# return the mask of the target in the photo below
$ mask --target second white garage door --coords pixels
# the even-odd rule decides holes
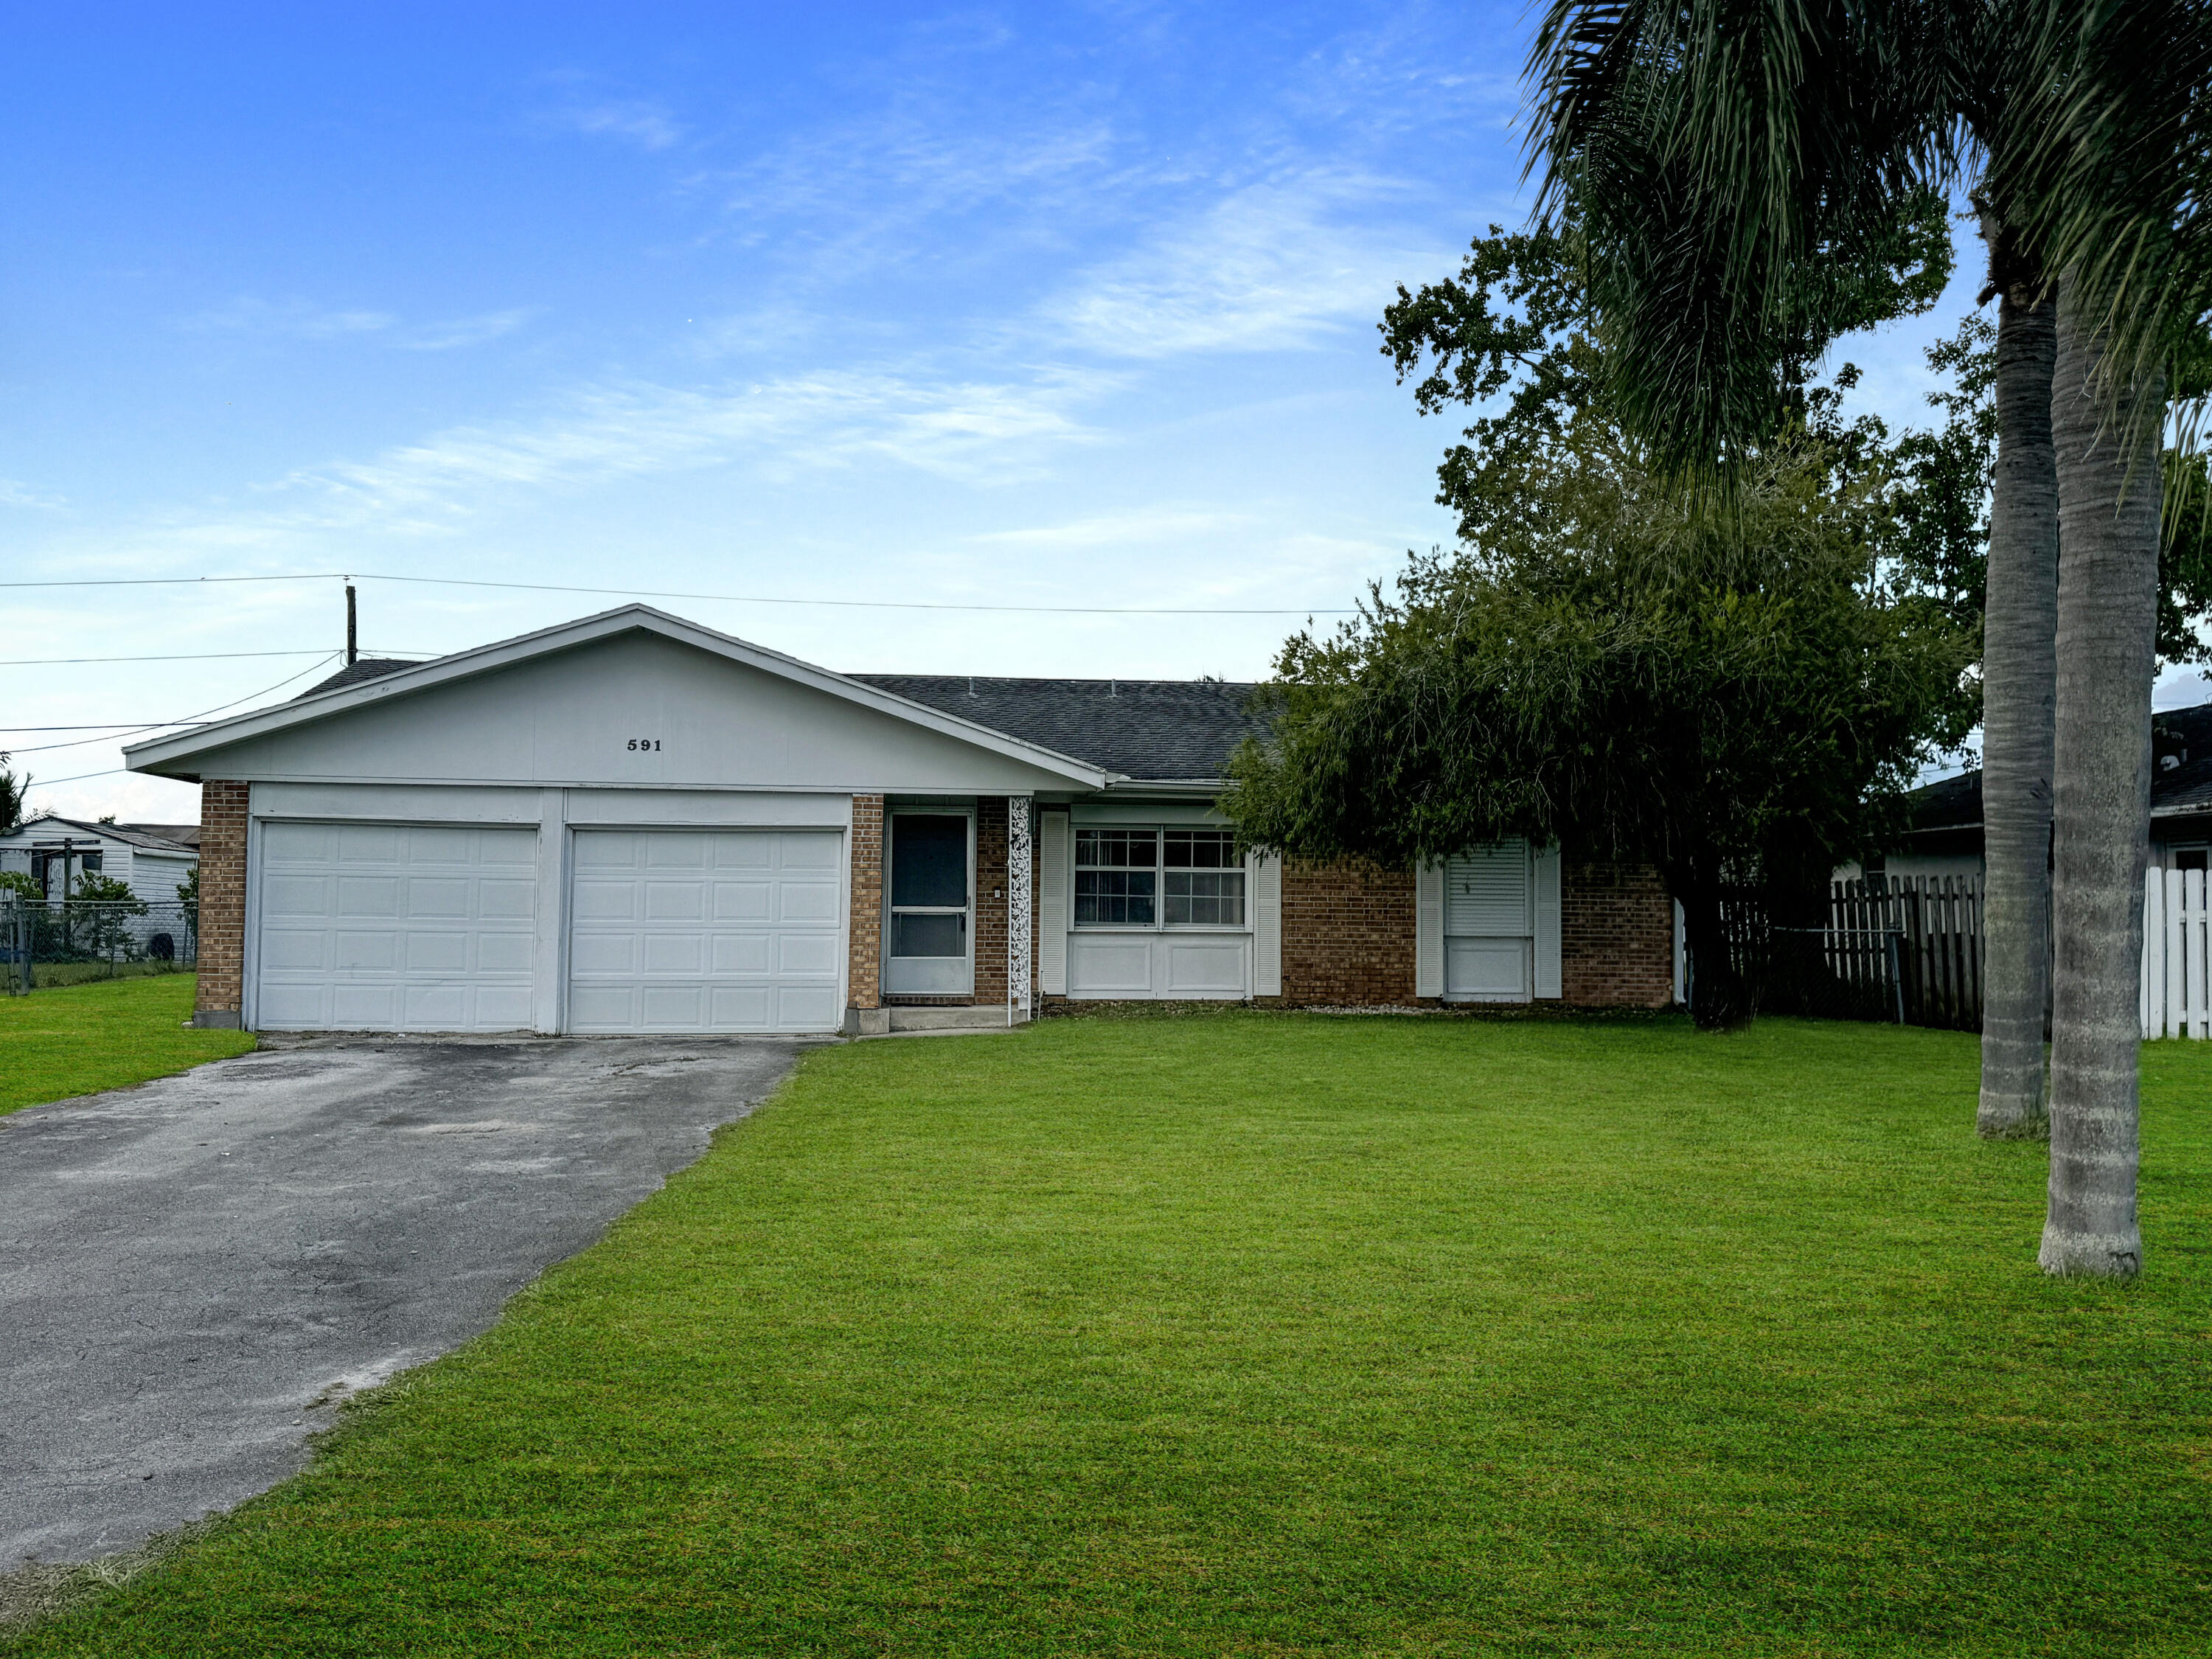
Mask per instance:
[[[831,1030],[841,1023],[841,835],[820,830],[639,831],[580,830],[575,836],[568,1029],[585,1034]]]

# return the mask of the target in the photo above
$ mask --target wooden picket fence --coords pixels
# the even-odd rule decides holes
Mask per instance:
[[[1982,1016],[1982,910],[1978,882],[1968,878],[1875,878],[1832,883],[1826,919],[1820,927],[1774,925],[1755,892],[1734,894],[1722,907],[1732,960],[1755,987],[1758,1006],[1767,1012],[1978,1030]]]
[[[2140,1000],[2142,1038],[2212,1038],[2212,990],[2208,990],[2208,978],[2212,978],[2212,916],[2208,916],[2207,872],[2152,869],[2146,875],[2143,954]]]

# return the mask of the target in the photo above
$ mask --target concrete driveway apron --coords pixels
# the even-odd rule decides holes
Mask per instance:
[[[744,1115],[788,1073],[804,1044],[785,1040],[415,1041],[313,1040],[202,1066],[174,1079],[0,1117],[0,1566],[91,1559],[244,1500],[301,1468],[307,1440],[343,1395],[453,1348],[492,1324],[506,1299],[550,1265],[570,1256],[705,1149],[712,1128]]]

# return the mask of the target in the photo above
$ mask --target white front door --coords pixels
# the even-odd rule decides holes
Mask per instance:
[[[842,897],[841,835],[836,831],[774,830],[690,831],[587,830],[575,831],[567,1030],[582,1034],[803,1031],[832,1031],[842,1020]]]
[[[1524,1001],[1531,1000],[1534,925],[1530,848],[1525,841],[1516,840],[1484,848],[1448,860],[1445,870],[1445,997],[1468,1000]]]
[[[254,1024],[263,1030],[469,1031],[523,1030],[532,1026],[537,830],[520,828],[436,828],[326,822],[276,822],[264,827],[260,844]]]

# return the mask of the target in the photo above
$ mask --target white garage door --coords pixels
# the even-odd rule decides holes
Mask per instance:
[[[532,951],[536,911],[536,830],[526,829],[429,828],[329,823],[278,823],[267,825],[262,836],[256,1022],[262,1029],[453,1031],[526,1030],[532,1024]]]
[[[575,836],[568,1029],[580,1033],[657,1032],[827,1031],[841,1024],[841,835],[820,830],[654,831],[581,830]]]

